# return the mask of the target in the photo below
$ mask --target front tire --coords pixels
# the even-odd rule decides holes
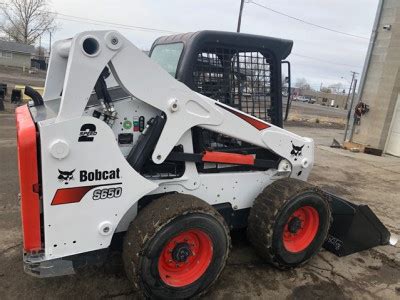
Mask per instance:
[[[147,297],[160,299],[181,299],[188,298],[205,293],[217,279],[224,267],[229,253],[230,245],[229,230],[223,218],[214,208],[203,201],[193,196],[181,194],[171,194],[155,200],[143,209],[132,223],[126,235],[123,250],[123,259],[126,272],[129,279],[144,292]]]
[[[286,269],[295,267],[305,263],[310,259],[319,251],[327,236],[331,221],[331,214],[329,204],[322,192],[317,188],[305,182],[296,179],[287,178],[278,180],[266,187],[262,193],[257,197],[250,212],[247,232],[248,238],[255,248],[259,255],[275,266],[281,269]]]

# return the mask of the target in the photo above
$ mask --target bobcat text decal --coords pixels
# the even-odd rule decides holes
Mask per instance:
[[[121,169],[117,168],[114,170],[104,170],[104,171],[96,169],[93,171],[81,170],[79,174],[80,174],[80,182],[93,181],[107,180],[114,179],[119,179],[120,177],[120,170]]]

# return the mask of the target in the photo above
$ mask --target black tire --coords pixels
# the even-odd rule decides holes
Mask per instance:
[[[126,273],[131,282],[144,293],[146,297],[161,299],[184,299],[199,295],[204,294],[218,278],[226,263],[231,243],[229,230],[222,216],[211,206],[194,196],[182,194],[170,194],[153,201],[143,209],[131,224],[124,240],[123,253],[123,260]],[[159,265],[165,256],[165,251],[172,241],[178,237],[188,232],[199,231],[207,237],[207,241],[212,243],[212,248],[205,271],[200,272],[201,276],[193,282],[183,286],[171,286],[167,281],[170,276],[163,273]],[[180,246],[186,243],[178,243],[172,251],[168,250],[172,257]],[[190,256],[194,257],[194,251],[190,247],[189,256],[185,262],[190,262]],[[173,263],[180,267],[182,262],[174,259]],[[167,259],[170,264],[172,259]]]
[[[318,188],[300,180],[289,178],[285,178],[276,181],[264,189],[264,190],[256,199],[250,213],[248,222],[247,235],[249,240],[253,245],[258,253],[268,262],[281,269],[287,269],[295,267],[305,263],[309,260],[319,251],[325,240],[331,223],[331,213],[329,204],[325,196]],[[293,213],[298,214],[300,207],[300,211],[311,212],[308,224],[310,226],[305,226],[305,221],[300,221],[300,219],[294,221]],[[296,249],[290,244],[299,232],[306,234],[305,230],[312,231],[304,243],[304,237],[300,243],[296,239],[295,243]],[[316,213],[318,216],[318,222],[316,222]]]

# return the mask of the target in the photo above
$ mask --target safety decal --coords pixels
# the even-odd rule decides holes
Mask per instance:
[[[144,116],[140,116],[139,119],[139,131],[142,132],[143,132],[143,131],[145,127],[145,118]]]
[[[130,130],[132,127],[132,122],[129,120],[127,120],[126,117],[123,123],[123,128],[126,130]]]
[[[138,116],[134,116],[133,119],[133,131],[135,132],[139,132],[140,130],[139,122],[139,118]]]

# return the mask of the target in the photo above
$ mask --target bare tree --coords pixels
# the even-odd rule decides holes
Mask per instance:
[[[14,41],[26,44],[34,44],[40,36],[41,36],[46,32],[53,32],[56,28],[55,18],[56,14],[50,11],[47,0],[9,0],[8,2],[2,5],[0,11],[2,15],[3,22],[0,26],[0,31]]]
[[[303,90],[307,90],[311,89],[311,87],[307,80],[304,78],[297,78],[295,86]]]
[[[343,93],[344,89],[345,91],[343,84],[339,82],[338,83],[330,85],[328,87],[331,91],[332,93],[336,94]]]
[[[319,90],[322,92],[327,93],[332,93],[332,90],[331,89],[326,87],[323,87]]]

